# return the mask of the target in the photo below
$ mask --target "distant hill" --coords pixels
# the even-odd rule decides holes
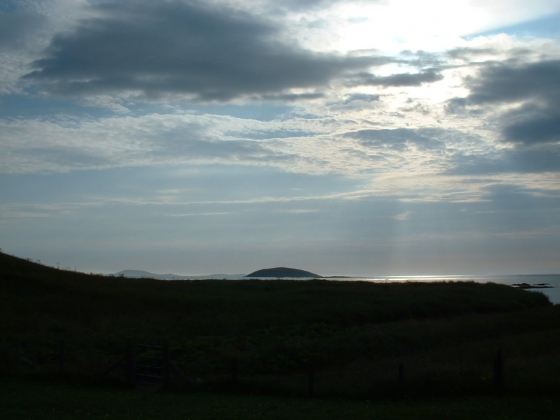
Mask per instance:
[[[128,278],[145,278],[161,280],[186,280],[209,279],[230,279],[232,280],[244,278],[244,274],[216,274],[197,276],[185,276],[173,274],[157,274],[145,271],[139,270],[124,270],[114,274],[114,276],[120,277],[120,276]]]
[[[285,267],[274,267],[276,268],[261,269],[247,275],[246,277],[257,277],[261,278],[265,277],[280,278],[321,278],[322,276],[308,271],[297,269]]]

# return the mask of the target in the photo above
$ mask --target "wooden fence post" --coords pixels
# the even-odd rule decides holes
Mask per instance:
[[[401,363],[399,363],[398,377],[398,390],[400,395],[402,395],[404,392],[404,365],[401,361]]]
[[[59,349],[58,372],[60,376],[62,376],[64,372],[64,363],[65,349],[64,342],[65,341],[61,340],[59,345]]]
[[[170,385],[170,354],[169,349],[167,345],[164,345],[162,350],[163,354],[163,376],[162,380],[164,389],[169,389]]]
[[[134,346],[129,339],[126,344],[125,357],[125,366],[127,382],[129,387],[134,388]]]
[[[231,381],[233,386],[237,386],[238,382],[238,359],[236,358],[235,357],[232,361],[231,372],[232,378],[231,376]]]
[[[503,359],[501,350],[498,350],[496,356],[494,360],[494,387],[496,392],[502,392],[504,388],[503,377]]]
[[[314,395],[314,366],[313,362],[309,362],[308,367],[308,395],[311,399]]]

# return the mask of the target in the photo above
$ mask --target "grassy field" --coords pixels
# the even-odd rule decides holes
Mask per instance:
[[[315,280],[309,281],[254,280],[234,281],[164,281],[108,277],[55,269],[0,253],[0,374],[10,375],[46,373],[57,370],[59,341],[65,341],[65,368],[67,372],[86,377],[96,376],[123,354],[126,340],[149,344],[168,343],[173,361],[192,379],[196,392],[228,392],[233,360],[237,360],[239,382],[235,390],[240,393],[300,397],[307,392],[307,374],[305,366],[311,363],[315,366],[315,392],[321,397],[381,400],[397,396],[398,365],[403,362],[405,373],[405,396],[413,398],[480,396],[493,394],[492,363],[498,348],[504,353],[506,390],[509,395],[557,396],[560,386],[560,305],[552,306],[544,295],[497,284],[457,283],[411,283],[381,284],[364,282]],[[117,371],[109,381],[123,380]]]
[[[548,397],[468,397],[449,399],[382,401],[349,401],[316,399],[312,400],[248,395],[213,395],[201,393],[185,394],[137,391],[82,385],[19,379],[20,380],[0,381],[0,417],[8,419],[35,419],[39,418],[60,419],[186,419],[195,420],[221,419],[265,419],[269,420],[354,419],[505,419],[514,420],[529,419],[533,420],[557,418],[560,407],[560,400]]]

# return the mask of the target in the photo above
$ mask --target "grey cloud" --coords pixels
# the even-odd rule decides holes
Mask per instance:
[[[25,149],[25,157],[28,162],[43,162],[45,169],[60,168],[64,171],[74,169],[92,168],[96,167],[99,168],[113,166],[118,162],[115,158],[110,158],[99,151],[88,151],[81,148],[59,145],[47,147],[37,147]]]
[[[315,132],[303,130],[277,129],[272,130],[262,130],[240,131],[233,131],[225,133],[231,138],[246,139],[258,140],[279,139],[299,137],[299,138],[306,137],[312,137],[320,133]]]
[[[465,155],[459,154],[453,157],[452,162],[453,167],[448,172],[448,174],[457,175],[484,175],[506,173],[529,173],[560,172],[560,147],[553,145],[546,145],[537,148],[533,147],[529,148],[521,147],[505,150],[492,156],[484,155]]]
[[[422,72],[413,74],[409,73],[404,73],[387,76],[376,76],[372,74],[364,72],[359,74],[347,83],[348,86],[382,86],[386,87],[391,86],[419,86],[425,83],[432,83],[443,79],[443,76],[434,69],[429,69]]]
[[[266,95],[262,95],[262,98],[266,100],[276,101],[291,102],[302,100],[310,100],[323,98],[325,95],[322,93],[305,93],[303,94],[284,94]]]
[[[560,147],[553,145],[545,147],[523,149],[517,148],[506,153],[506,161],[510,161],[515,171],[520,172],[532,172],[536,173],[541,172],[556,172],[560,171]]]
[[[544,109],[541,115],[530,115],[523,118],[519,121],[508,124],[503,130],[503,135],[508,142],[521,143],[528,145],[532,144],[556,142],[560,141],[560,113],[556,109],[552,110]]]
[[[456,48],[452,50],[447,51],[446,55],[451,58],[456,59],[470,60],[475,57],[490,54],[495,54],[499,52],[495,49],[491,48],[481,48],[459,47],[461,48]]]
[[[399,53],[402,58],[402,62],[420,69],[422,68],[426,69],[430,68],[433,70],[436,68],[441,68],[444,64],[441,55],[420,50],[414,52],[409,50],[404,50]]]
[[[445,103],[444,109],[447,114],[464,115],[475,117],[479,117],[484,115],[484,111],[482,108],[469,106],[467,98],[452,98]]]
[[[33,35],[45,25],[46,21],[45,17],[34,13],[28,12],[2,13],[0,11],[0,49],[12,49],[22,47],[29,37]]]
[[[446,51],[445,56],[452,59],[460,59],[474,65],[486,65],[490,64],[495,65],[499,65],[504,63],[493,61],[495,62],[485,61],[487,60],[476,61],[483,56],[496,56],[504,51],[497,48],[489,48],[467,47],[460,47]],[[508,49],[508,53],[513,57],[509,61],[509,65],[522,62],[528,56],[534,55],[534,50],[524,47],[517,47],[515,48]]]
[[[493,104],[522,103],[521,107],[505,113],[500,117],[502,141],[527,146],[560,141],[560,69],[560,60],[551,60],[519,65],[517,60],[512,60],[507,62],[498,64],[494,63],[484,66],[477,76],[468,78],[465,83],[470,90],[469,96],[465,98],[455,98],[448,102],[446,109],[449,113],[477,112],[477,108]]]
[[[560,204],[560,196],[555,192],[549,190],[528,188],[516,185],[508,184],[494,184],[483,189],[485,199],[491,201],[490,205],[493,209],[511,212],[521,211],[524,212],[528,209],[541,212],[548,210],[556,210]],[[543,222],[535,218],[531,218],[538,223]]]
[[[314,10],[323,8],[327,8],[337,3],[341,3],[348,0],[270,0],[270,8],[275,11],[280,11],[285,13],[290,12],[297,12],[309,10]],[[379,0],[365,0],[372,3],[381,1]]]
[[[493,64],[483,69],[478,77],[474,77],[467,80],[467,85],[471,91],[467,101],[472,104],[482,104],[531,100],[558,101],[560,97],[560,60],[553,60],[534,63],[518,66],[507,63]]]
[[[354,94],[350,95],[345,99],[344,104],[348,104],[352,102],[358,101],[371,102],[375,102],[380,100],[380,95],[366,94]]]
[[[188,121],[181,117],[163,118],[156,116],[131,119],[125,118],[90,121],[71,127],[35,120],[6,123],[2,124],[6,137],[0,152],[0,165],[3,173],[46,172],[64,172],[68,170],[177,164],[206,164],[214,162],[248,165],[265,165],[278,166],[299,161],[301,157],[277,145],[283,141],[279,138],[302,133],[285,131],[255,133],[254,139],[241,137],[243,129],[237,137],[234,133],[214,132],[215,125],[224,120],[218,118],[193,118]]]
[[[449,100],[448,100],[445,105],[445,111],[449,114],[463,114],[467,113],[467,107],[468,103],[467,98],[453,98]]]
[[[255,163],[262,162],[271,163],[289,160],[293,158],[290,154],[272,151],[266,144],[257,140],[244,139],[228,140],[218,139],[208,133],[206,127],[196,124],[192,124],[168,131],[156,140],[152,139],[151,156],[157,159],[162,158],[166,161],[177,159],[182,160],[203,160],[207,159],[214,160],[224,160],[234,163]]]
[[[295,11],[308,10],[321,8],[327,7],[337,2],[338,0],[284,0],[280,1],[272,1],[271,3],[273,9],[280,9],[286,11]]]
[[[518,173],[522,174],[531,173],[560,172],[560,145],[549,143],[531,144],[533,145],[516,144],[515,147],[505,149],[485,150],[482,143],[483,139],[478,136],[460,131],[438,128],[430,128],[408,129],[399,129],[375,129],[363,130],[347,133],[346,137],[358,139],[362,146],[380,152],[406,152],[413,149],[431,152],[439,157],[447,169],[444,174],[451,175],[488,175],[510,173]],[[484,152],[476,154],[463,151],[466,146],[468,150],[484,150]]]
[[[408,149],[411,144],[423,149],[436,149],[445,147],[445,143],[437,139],[443,134],[443,130],[433,129],[371,129],[367,130],[361,130],[345,134],[347,137],[359,139],[362,145],[368,147],[383,148],[387,148],[400,151]]]
[[[211,141],[192,139],[171,138],[160,142],[159,148],[153,152],[155,156],[175,157],[193,159],[220,159],[227,160],[233,163],[256,162],[270,163],[289,160],[289,155],[272,151],[257,141],[246,140],[226,141]]]
[[[149,98],[178,94],[189,95],[200,101],[216,100],[223,101],[248,95],[279,95],[291,88],[313,88],[325,86],[331,80],[347,73],[363,70],[381,59],[370,57],[343,57],[325,54],[316,54],[293,45],[283,44],[273,39],[281,29],[268,21],[260,21],[249,15],[229,9],[207,6],[196,3],[132,1],[100,4],[95,7],[102,17],[82,21],[73,33],[56,35],[46,51],[46,57],[35,62],[36,70],[24,77],[42,83],[46,90],[65,95],[82,95],[131,91],[140,92]]]

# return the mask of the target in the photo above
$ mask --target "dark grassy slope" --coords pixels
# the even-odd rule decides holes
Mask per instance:
[[[122,328],[136,330],[143,326],[147,335],[160,330],[175,333],[177,328],[185,335],[234,334],[245,334],[257,329],[272,327],[279,328],[320,323],[342,327],[415,318],[446,317],[454,315],[513,311],[551,305],[545,296],[495,284],[457,283],[422,283],[378,284],[351,281],[337,282],[322,280],[304,281],[179,281],[170,282],[147,279],[129,279],[91,275],[55,269],[0,253],[0,290],[2,331],[15,333],[34,330],[39,326],[47,326],[60,332],[80,327],[91,331],[101,328],[107,333],[122,334]]]
[[[348,372],[375,371],[381,388],[399,360],[422,361],[407,377],[420,383],[432,374],[456,383],[450,375],[460,355],[464,378],[485,377],[479,370],[492,358],[497,346],[505,348],[522,365],[538,359],[538,369],[553,369],[558,366],[553,348],[560,347],[560,307],[551,305],[544,295],[495,284],[457,283],[417,283],[377,284],[361,282],[249,280],[237,281],[162,281],[99,276],[54,269],[0,253],[0,339],[6,346],[32,360],[36,366],[47,366],[55,361],[58,340],[65,339],[69,365],[96,374],[120,353],[126,339],[147,343],[169,343],[174,358],[189,374],[206,375],[227,370],[232,357],[240,359],[243,372],[254,374],[275,374],[298,371],[303,363],[313,359],[326,375],[320,383],[345,384],[345,390],[372,380],[354,377]],[[476,383],[466,381],[465,387],[476,387]],[[511,359],[508,366],[516,366]]]

